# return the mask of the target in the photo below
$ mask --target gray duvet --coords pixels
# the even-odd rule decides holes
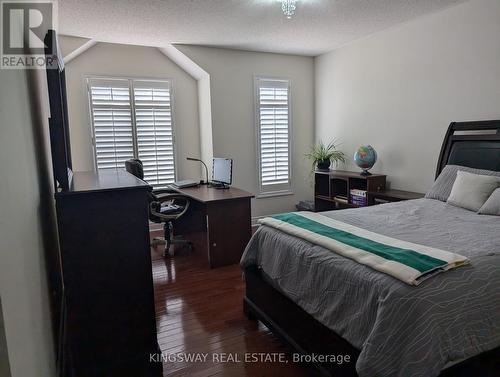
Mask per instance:
[[[241,260],[242,266],[258,265],[274,286],[319,321],[362,351],[355,367],[360,377],[386,376],[417,377],[434,377],[448,365],[500,346],[500,217],[481,215],[431,199],[421,199],[357,209],[325,212],[324,215],[368,230],[399,239],[438,248],[463,255],[471,259],[471,265],[438,274],[415,287],[308,242],[262,225],[250,241]]]

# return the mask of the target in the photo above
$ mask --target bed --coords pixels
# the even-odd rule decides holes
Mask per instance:
[[[364,208],[327,212],[322,215],[364,229],[398,239],[452,251],[469,258],[471,264],[434,276],[415,287],[311,243],[267,226],[261,226],[252,238],[241,260],[246,280],[245,312],[249,318],[260,320],[300,355],[310,355],[302,360],[314,365],[318,374],[336,376],[456,376],[460,375],[495,376],[499,373],[500,341],[500,217],[482,215],[432,199],[419,199]],[[447,164],[452,164],[500,172],[500,121],[452,123],[448,128],[438,162],[436,178]],[[336,355],[325,361],[314,355]]]

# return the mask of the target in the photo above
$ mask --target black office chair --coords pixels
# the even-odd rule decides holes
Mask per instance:
[[[187,196],[180,194],[173,190],[168,189],[155,189],[150,193],[149,200],[149,218],[152,222],[159,223],[164,223],[164,239],[158,238],[154,238],[151,246],[156,249],[160,245],[165,245],[164,256],[174,256],[174,251],[170,249],[172,244],[182,244],[192,248],[192,243],[179,236],[171,237],[171,233],[174,226],[174,222],[185,214],[188,209],[190,204],[190,200]],[[131,159],[124,162],[127,171],[143,181],[144,178],[143,163],[138,159]]]

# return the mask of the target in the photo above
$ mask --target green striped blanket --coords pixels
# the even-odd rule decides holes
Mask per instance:
[[[430,247],[399,240],[362,229],[330,218],[317,213],[307,212],[297,212],[280,214],[262,219],[260,223],[280,230],[284,232],[303,239],[379,271],[390,275],[410,285],[417,285],[427,278],[438,272],[464,265],[469,263],[468,259],[457,254]]]

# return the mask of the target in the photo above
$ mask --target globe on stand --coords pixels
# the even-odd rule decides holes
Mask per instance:
[[[363,171],[360,175],[366,176],[372,174],[368,171],[373,167],[377,160],[377,154],[373,147],[369,145],[361,146],[357,149],[354,155],[354,161],[358,167],[360,167]]]

